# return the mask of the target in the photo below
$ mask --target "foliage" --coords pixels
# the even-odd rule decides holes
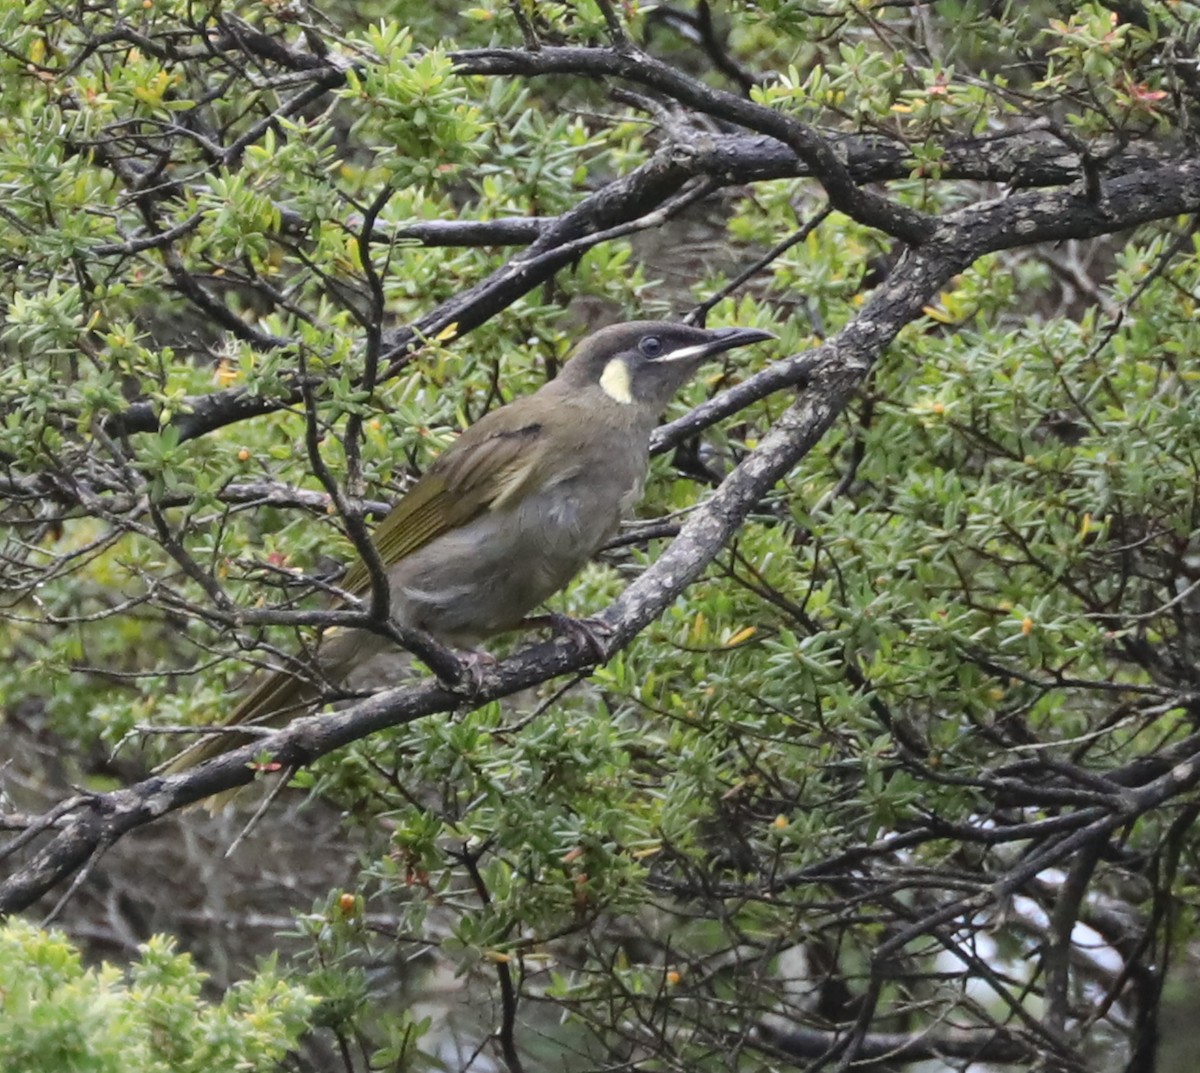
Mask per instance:
[[[157,938],[140,947],[138,960],[124,973],[112,965],[86,969],[79,951],[59,932],[44,932],[15,919],[0,928],[0,993],[3,997],[4,1032],[0,1036],[0,1058],[11,1073],[40,1073],[52,1069],[70,1073],[241,1073],[273,1069],[296,1044],[315,1001],[300,988],[282,981],[271,966],[226,993],[218,1006],[200,998],[204,978],[186,954],[177,953],[171,940]]]
[[[29,1038],[0,1031],[5,1068],[268,1068],[293,1044],[303,1021],[335,1037],[347,1068],[466,1068],[444,1041],[451,1032],[413,1008],[443,972],[490,1013],[459,1033],[463,1053],[486,1046],[513,1069],[766,1069],[868,1056],[901,1033],[932,1048],[914,1057],[1149,1070],[1161,988],[1196,929],[1195,666],[1200,410],[1193,220],[1119,184],[1169,165],[1180,189],[1195,164],[1198,17],[1191,3],[877,5],[771,0],[687,9],[485,0],[465,11],[440,3],[336,6],[146,0],[109,9],[0,0],[0,515],[9,529],[2,560],[0,708],[62,737],[78,782],[113,776],[93,760],[146,728],[211,723],[254,666],[276,664],[311,644],[339,566],[356,554],[335,501],[393,501],[458,430],[557,373],[573,341],[600,321],[684,313],[715,298],[708,321],[775,330],[772,349],[713,368],[680,395],[667,419],[753,383],[811,349],[824,363],[734,407],[656,461],[638,524],[554,602],[585,616],[605,606],[667,551],[659,520],[683,520],[806,404],[827,413],[822,435],[755,506],[703,576],[629,645],[590,673],[464,710],[395,723],[295,774],[294,783],[337,803],[369,850],[296,929],[309,955],[294,967],[322,1005],[269,972],[204,1008],[199,976],[166,942],[150,943],[126,987],[112,968],[87,972],[62,940],[15,926],[3,933],[6,1004],[30,995]],[[904,220],[932,220],[955,236],[931,292],[886,326],[882,304],[910,284],[918,294],[923,245]],[[838,197],[837,173],[803,152],[802,132],[833,148],[869,205]],[[1050,207],[985,242],[970,227],[1019,202]],[[642,78],[588,66],[634,41]],[[175,747],[152,737],[130,782]]]

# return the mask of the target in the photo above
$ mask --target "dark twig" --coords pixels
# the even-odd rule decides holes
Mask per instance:
[[[501,955],[495,962],[501,1000],[501,1022],[496,1034],[505,1063],[510,1073],[523,1073],[524,1066],[517,1047],[515,1034],[518,1005],[518,996],[509,962]],[[464,846],[462,852],[456,855],[464,866],[481,903],[485,906],[491,904],[491,896],[478,865],[479,859],[486,848],[474,849]]]
[[[1107,841],[1106,837],[1099,837],[1076,854],[1070,865],[1066,881],[1060,889],[1050,920],[1049,939],[1043,954],[1043,966],[1045,974],[1046,1026],[1052,1032],[1060,1035],[1065,1032],[1071,1013],[1069,1005],[1070,953],[1073,942],[1073,934],[1084,898],[1087,894],[1091,878]]]
[[[364,369],[361,376],[362,404],[354,408],[347,419],[343,440],[343,446],[347,461],[347,482],[355,501],[354,508],[361,521],[361,509],[358,505],[358,499],[362,494],[361,450],[362,446],[363,408],[371,403],[379,378],[385,308],[385,296],[381,277],[374,264],[371,246],[371,237],[377,219],[393,193],[390,185],[384,184],[366,211],[357,242],[359,254],[369,294],[369,308],[363,326],[365,341]]]
[[[779,243],[751,264],[707,299],[696,306],[683,318],[685,322],[704,326],[708,313],[723,300],[738,291],[741,287],[784,253],[805,240],[833,211],[828,204],[798,230]]]

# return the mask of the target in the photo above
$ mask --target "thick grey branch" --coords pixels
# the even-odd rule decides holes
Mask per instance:
[[[691,108],[772,137],[790,148],[803,160],[826,191],[833,206],[865,224],[913,244],[924,242],[933,232],[933,220],[918,211],[860,188],[829,140],[795,118],[732,94],[711,88],[637,49],[611,49],[568,47],[544,47],[534,51],[503,49],[479,49],[452,54],[463,73],[494,75],[576,74],[597,77],[617,77],[658,91]]]
[[[1037,1051],[1027,1043],[994,1031],[981,1031],[936,1035],[924,1033],[869,1033],[860,1040],[855,1061],[909,1063],[935,1059],[1002,1064],[1022,1064],[1035,1062]],[[794,1059],[819,1059],[838,1045],[838,1038],[833,1033],[798,1028],[780,1029],[763,1025],[758,1030],[759,1041],[767,1048]]]

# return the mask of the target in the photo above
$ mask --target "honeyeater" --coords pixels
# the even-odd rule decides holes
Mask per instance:
[[[667,321],[634,321],[603,328],[579,342],[558,376],[535,392],[487,413],[444,451],[376,527],[372,539],[389,578],[391,614],[399,623],[424,630],[445,644],[464,647],[519,626],[532,610],[566,585],[613,534],[641,496],[648,468],[650,436],[667,402],[707,359],[730,349],[774,338],[769,332],[747,328],[706,329]],[[320,680],[338,681],[390,643],[385,638],[362,628],[327,630],[318,646],[314,674],[301,676],[281,670],[256,677],[227,723],[281,723],[320,697]],[[168,763],[166,771],[182,770],[243,742],[244,735],[209,735]],[[356,596],[369,596],[371,583],[366,565],[358,561],[347,571],[340,588]]]

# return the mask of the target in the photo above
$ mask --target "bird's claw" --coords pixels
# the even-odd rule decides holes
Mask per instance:
[[[609,657],[608,649],[605,639],[613,635],[613,628],[599,618],[576,619],[554,611],[548,613],[549,626],[558,634],[577,644],[586,647],[597,663],[605,663]]]
[[[474,698],[482,691],[484,675],[498,664],[498,659],[485,649],[475,648],[466,652],[460,661],[461,675],[451,690],[470,700]]]

